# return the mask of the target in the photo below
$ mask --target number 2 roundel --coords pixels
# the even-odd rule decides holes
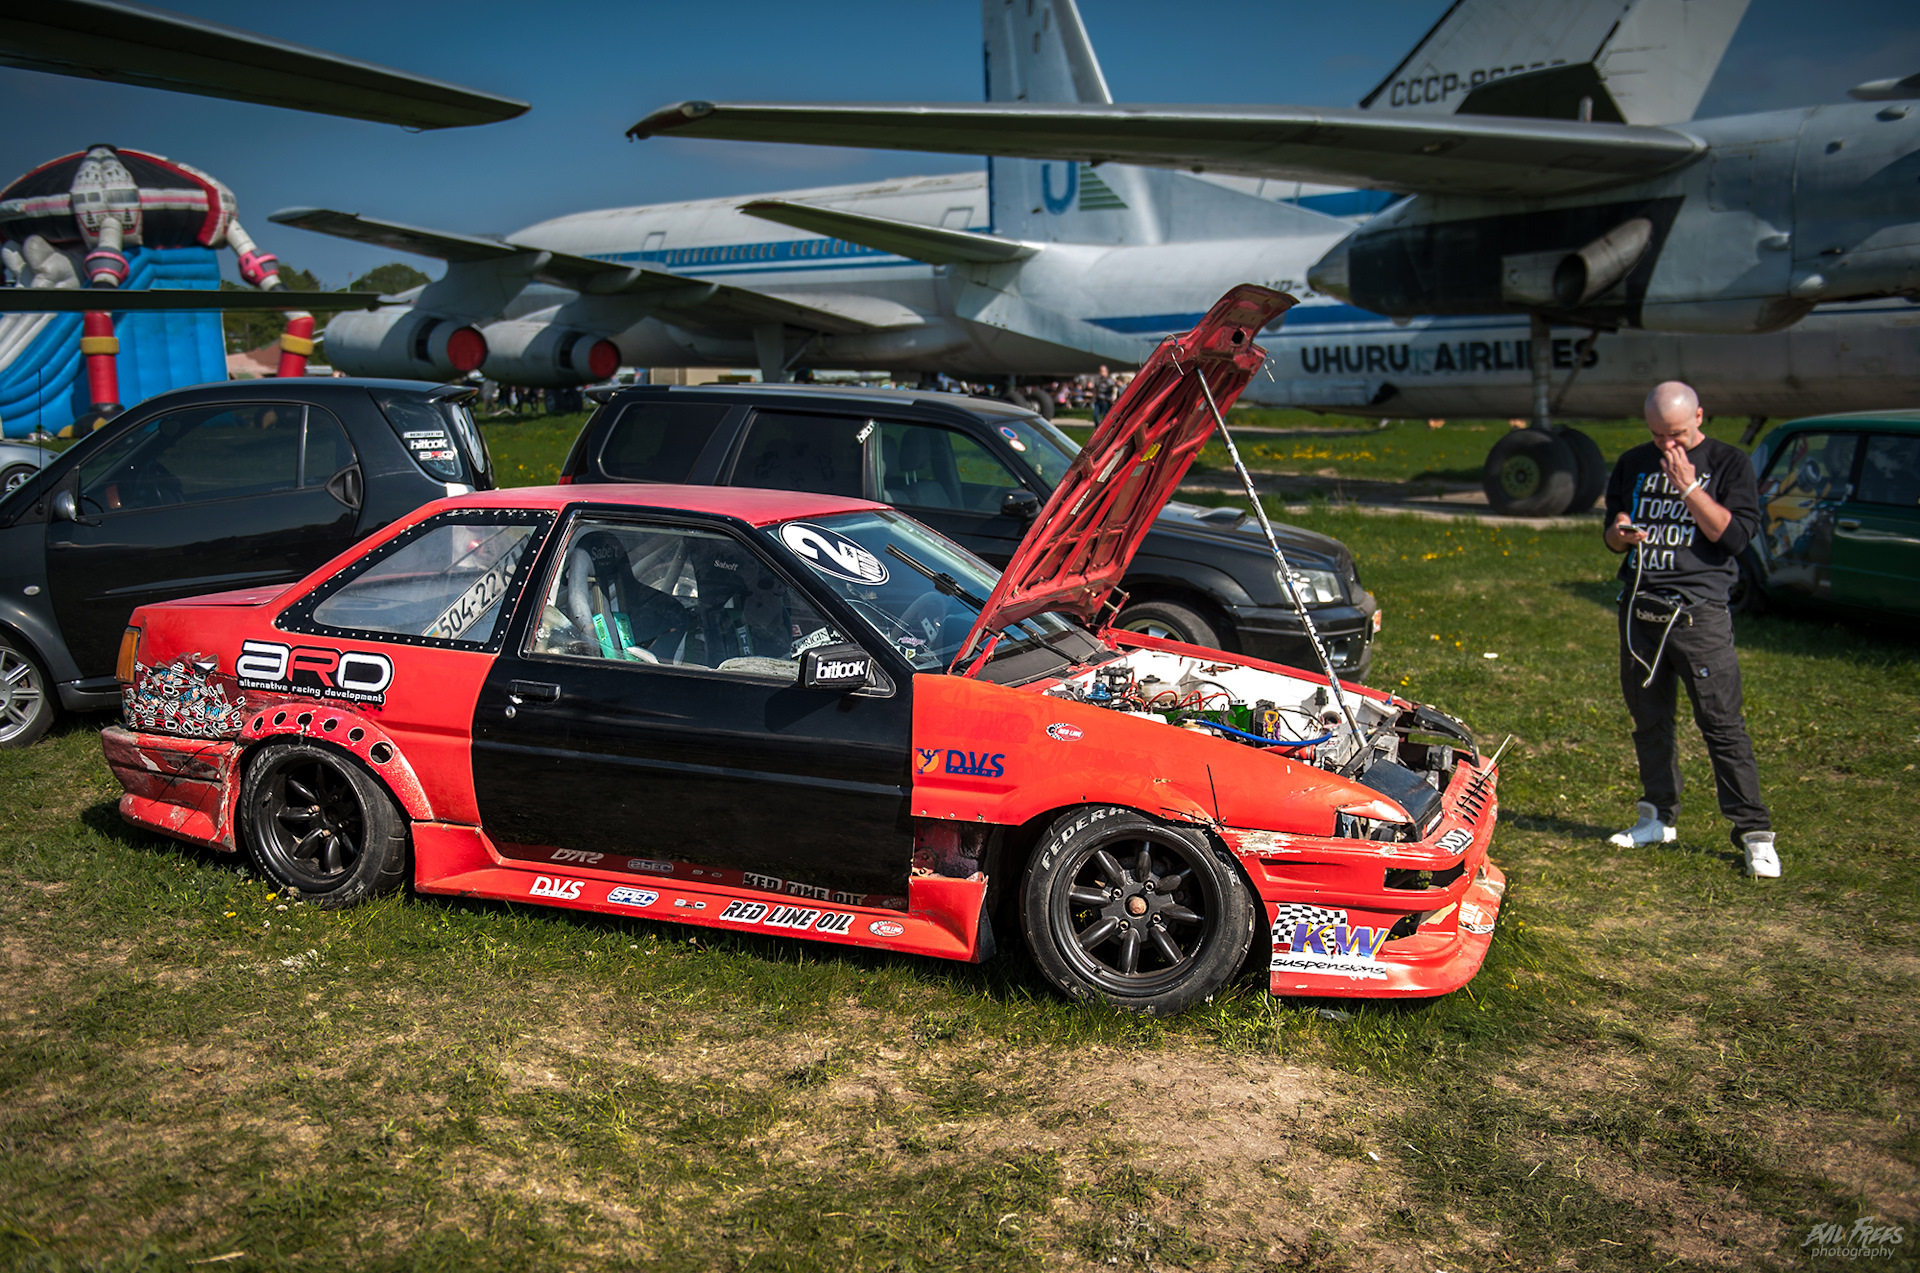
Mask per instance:
[[[784,544],[819,574],[859,585],[874,586],[886,583],[890,573],[883,563],[863,546],[850,538],[823,527],[803,522],[790,522],[780,528],[779,535]]]

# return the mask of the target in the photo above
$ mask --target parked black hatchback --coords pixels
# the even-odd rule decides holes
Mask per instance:
[[[752,384],[692,387],[652,386],[616,391],[589,419],[563,467],[561,482],[660,482],[767,487],[869,498],[892,504],[957,541],[997,567],[1004,567],[1079,447],[1034,412],[996,401],[936,393],[813,386]],[[1160,514],[1122,584],[1130,598],[1116,620],[1124,628],[1295,666],[1317,664],[1257,523],[1242,511],[1173,504]],[[1274,526],[1302,595],[1341,675],[1363,681],[1369,668],[1379,606],[1361,585],[1349,550],[1336,539],[1286,525]]]
[[[127,617],[142,603],[199,594],[276,588],[298,580],[361,538],[430,500],[494,485],[488,452],[465,404],[471,388],[400,381],[313,378],[220,383],[175,390],[137,405],[69,449],[0,502],[0,746],[25,746],[45,732],[58,707],[78,711],[117,705],[116,656]]]

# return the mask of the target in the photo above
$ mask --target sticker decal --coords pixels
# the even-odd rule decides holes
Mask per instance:
[[[535,879],[530,889],[530,896],[553,898],[563,900],[577,900],[581,891],[583,882],[579,880],[563,879],[541,876]]]
[[[377,706],[382,705],[394,674],[392,661],[384,655],[365,651],[342,651],[327,647],[309,646],[293,647],[273,642],[245,640],[235,666],[240,688],[323,698]]]
[[[1436,851],[1450,855],[1463,851],[1472,843],[1473,833],[1465,828],[1456,828],[1449,831],[1437,841],[1435,847]]]
[[[895,938],[905,935],[905,926],[898,921],[881,919],[872,921],[868,925],[868,931],[871,935],[887,938]]]
[[[1466,903],[1460,906],[1459,917],[1459,925],[1464,931],[1475,934],[1484,934],[1492,932],[1494,927],[1494,915],[1475,903]]]
[[[218,674],[218,659],[199,653],[188,653],[155,667],[137,667],[135,682],[123,689],[123,715],[128,726],[137,730],[152,730],[192,737],[216,738],[237,735],[243,726],[248,707],[244,694],[237,694],[229,701],[226,687],[214,679]]]
[[[852,539],[826,528],[803,522],[790,522],[780,527],[779,536],[784,544],[818,573],[828,577],[864,586],[876,586],[886,583],[890,576],[887,567],[863,546]]]
[[[657,902],[659,895],[656,891],[622,886],[611,889],[606,900],[610,903],[643,908],[650,907]]]
[[[944,770],[948,773],[988,777],[1001,777],[1005,775],[1005,753],[981,753],[959,750],[947,750],[944,754]]]
[[[1387,973],[1376,957],[1391,931],[1387,928],[1349,927],[1345,922],[1329,923],[1313,920],[1302,920],[1292,925],[1291,932],[1276,928],[1270,971],[1340,977],[1352,980],[1386,980]]]
[[[1047,726],[1046,731],[1049,737],[1059,741],[1080,741],[1084,736],[1084,730],[1079,726],[1065,722],[1055,722]]]

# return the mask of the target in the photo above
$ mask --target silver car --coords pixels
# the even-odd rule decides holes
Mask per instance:
[[[0,499],[11,494],[54,456],[54,452],[29,443],[0,440]]]

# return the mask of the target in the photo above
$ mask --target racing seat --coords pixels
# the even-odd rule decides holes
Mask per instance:
[[[608,531],[591,531],[580,536],[570,548],[558,606],[571,630],[566,652],[617,660],[649,662],[675,661],[691,624],[685,608],[670,596],[639,583],[632,572],[627,551],[617,536]]]

